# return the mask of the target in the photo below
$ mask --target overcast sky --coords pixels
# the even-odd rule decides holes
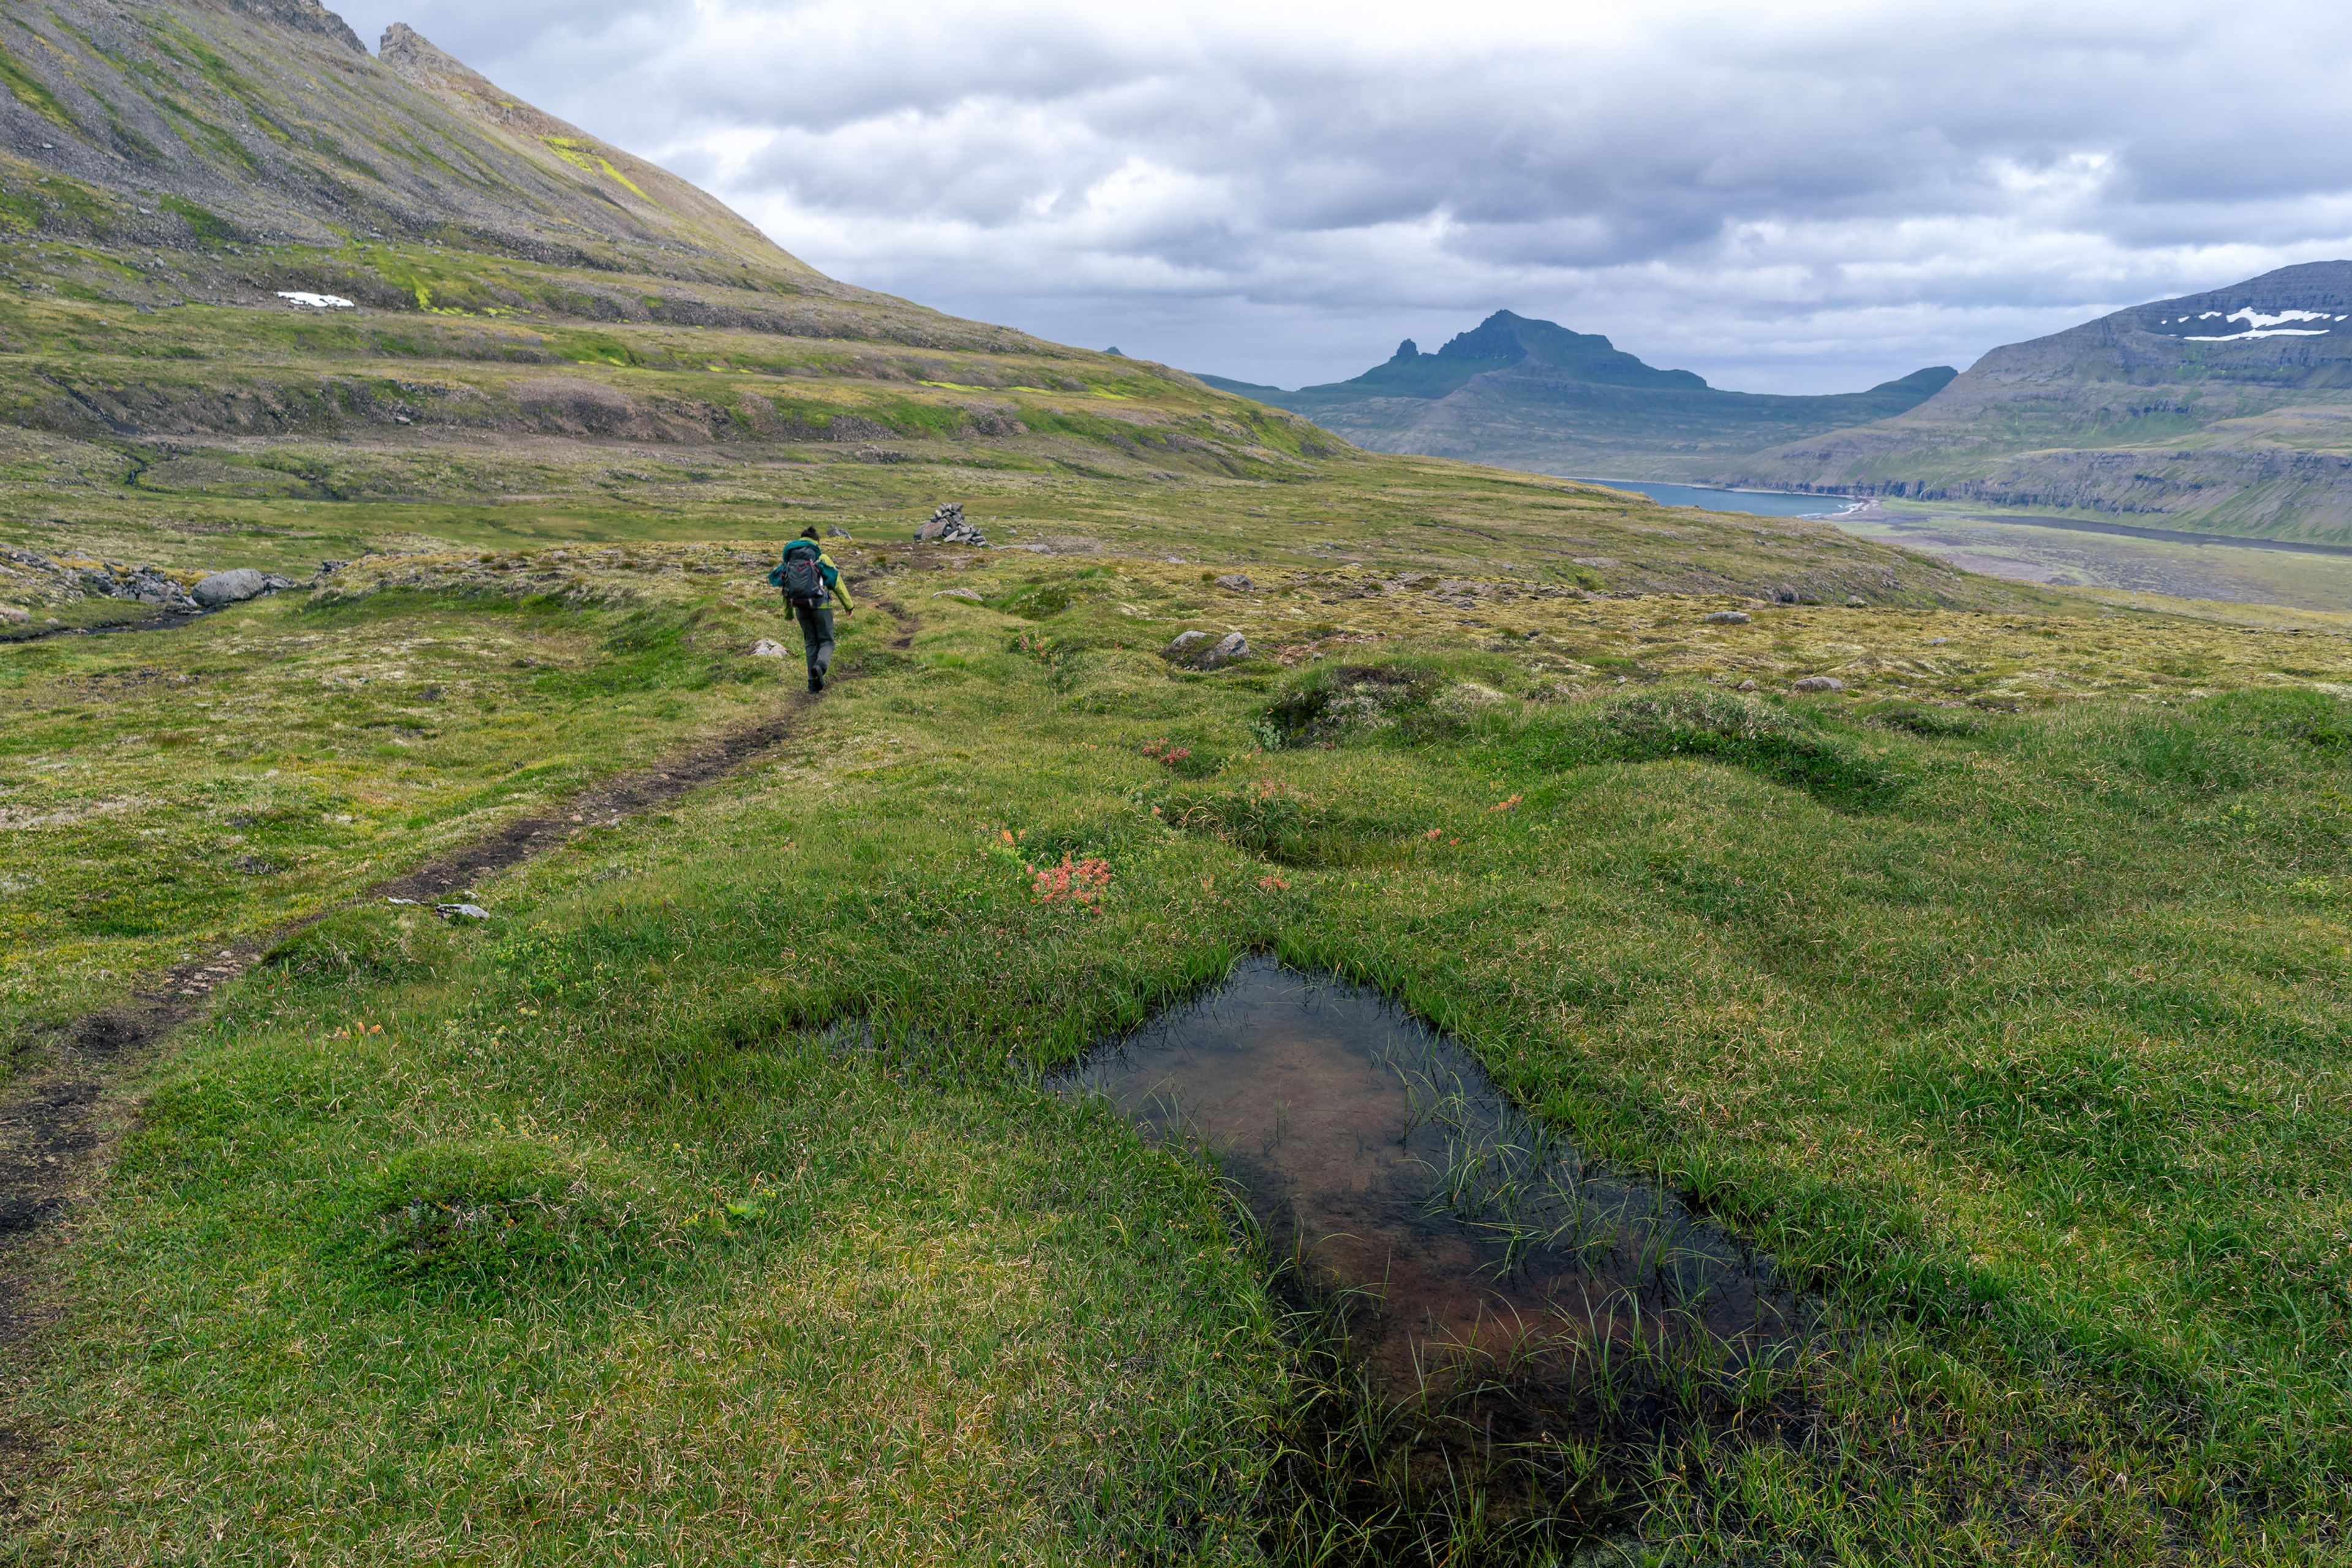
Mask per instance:
[[[2352,5],[2279,0],[1886,0],[1886,4],[1675,0],[1538,5],[1275,0],[1115,6],[1073,0],[330,0],[372,44],[391,21],[409,24],[514,92],[716,191],[792,251],[836,277],[1059,340],[1287,387],[1356,374],[1412,335],[1426,351],[1500,307],[1608,335],[1622,349],[1741,391],[1847,391],[2143,300],[2222,284],[2294,261],[2352,257]]]

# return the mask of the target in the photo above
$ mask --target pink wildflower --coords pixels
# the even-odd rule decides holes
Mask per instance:
[[[1110,870],[1106,861],[1094,856],[1076,860],[1066,853],[1058,866],[1032,868],[1034,897],[1038,903],[1049,905],[1059,903],[1085,909],[1097,909],[1110,882]]]

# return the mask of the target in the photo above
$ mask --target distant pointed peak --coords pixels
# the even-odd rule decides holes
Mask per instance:
[[[1416,342],[1409,337],[1402,342],[1391,361],[1403,361],[1415,359],[1421,355]]]

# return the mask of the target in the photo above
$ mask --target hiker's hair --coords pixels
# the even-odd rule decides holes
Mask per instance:
[[[799,537],[803,539],[816,540],[820,537],[817,528],[813,525],[803,529]]]

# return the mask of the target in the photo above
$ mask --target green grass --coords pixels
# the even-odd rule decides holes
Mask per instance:
[[[1371,454],[1160,367],[1064,348],[835,284],[741,238],[641,247],[590,225],[569,261],[499,254],[458,227],[345,245],[258,244],[233,192],[174,212],[199,245],[117,251],[99,240],[133,200],[23,166],[0,199],[0,543],[193,573],[250,563],[316,584],[165,633],[0,643],[0,1069],[19,1090],[80,1065],[61,1031],[187,955],[300,926],[165,1053],[109,1071],[109,1173],[70,1234],[24,1260],[43,1323],[0,1380],[0,1562],[1342,1562],[1370,1510],[1349,1446],[1388,1430],[1244,1238],[1214,1178],[1051,1085],[1086,1047],[1262,951],[1372,983],[1462,1038],[1529,1113],[1626,1172],[1672,1183],[1805,1280],[1842,1327],[1758,1387],[1689,1388],[1734,1421],[1628,1422],[1560,1460],[1633,1562],[2246,1563],[2342,1562],[2352,1448],[2352,1100],[2344,1082],[2352,654],[2328,617],[2090,600],[1978,578],[1814,522],[1700,515],[1547,478]],[[782,620],[761,576],[782,539],[817,523],[855,587],[838,684],[785,743],[735,777],[475,886],[486,927],[352,901],[363,888],[799,699],[797,667],[750,657]],[[289,177],[409,132],[268,98],[232,14],[154,37],[157,85],[257,105]],[[72,626],[137,615],[0,560],[0,603]],[[1405,1541],[1492,1540],[1458,1482],[1409,1486]],[[1074,857],[1109,868],[1100,912],[1036,900],[1033,869]],[[1243,632],[1254,657],[1208,675],[1157,657],[1180,631]],[[909,546],[940,500],[963,500],[990,550]],[[327,318],[278,307],[280,288],[345,293],[365,309]],[[201,138],[191,155],[249,173],[255,153]]]
[[[0,822],[10,841],[0,942],[0,1038],[17,1043],[120,994],[124,979],[324,907],[619,766],[652,762],[691,737],[773,710],[775,667],[741,657],[775,616],[740,595],[704,607],[574,608],[477,594],[460,605],[393,593],[340,605],[262,602],[172,634],[45,641],[10,648],[0,670],[0,702],[10,715],[0,742]]]
[[[499,918],[470,931],[381,908],[338,916],[289,943],[142,1086],[149,1108],[56,1284],[75,1309],[5,1397],[44,1447],[7,1486],[17,1561],[404,1555],[530,1560],[1254,1561],[1312,1498],[1277,1454],[1323,1396],[1207,1175],[1053,1093],[1041,1076],[1255,949],[1371,981],[1469,1044],[1519,1101],[1625,1170],[1660,1173],[1838,1301],[1853,1327],[1806,1372],[1814,1421],[1801,1441],[1705,1434],[1606,1455],[1626,1550],[1641,1561],[2333,1562],[2352,1456],[2344,965],[2352,889],[2347,701],[2263,668],[2307,647],[2178,620],[1793,608],[1717,629],[1680,600],[1394,605],[1378,637],[1202,677],[1150,652],[1216,595],[1186,569],[1119,562],[1088,571],[1012,562],[961,579],[1020,615],[890,585],[926,622],[904,655],[860,616],[821,722],[742,776],[476,889]],[[661,613],[486,608],[484,581],[578,567],[525,556],[383,563],[341,609],[257,608],[240,637],[302,628],[313,658],[499,628],[547,667],[480,692],[547,725],[659,733],[583,673],[606,659],[647,700],[697,693],[698,636],[742,584],[666,572],[646,549],[590,584],[664,594]],[[1341,573],[1221,609],[1272,649],[1286,621],[1349,613]],[[1112,867],[1102,914],[1034,902],[1024,867],[1073,854]],[[1854,689],[1814,704],[1777,692],[1836,644]],[[138,650],[164,680],[225,657],[195,638]],[[109,709],[74,731],[76,756],[149,718]],[[2206,697],[2152,667],[2193,657],[2229,689]],[[2070,700],[2017,693],[2064,665]],[[898,555],[867,550],[854,569],[879,586]],[[122,865],[132,839],[78,855]]]

